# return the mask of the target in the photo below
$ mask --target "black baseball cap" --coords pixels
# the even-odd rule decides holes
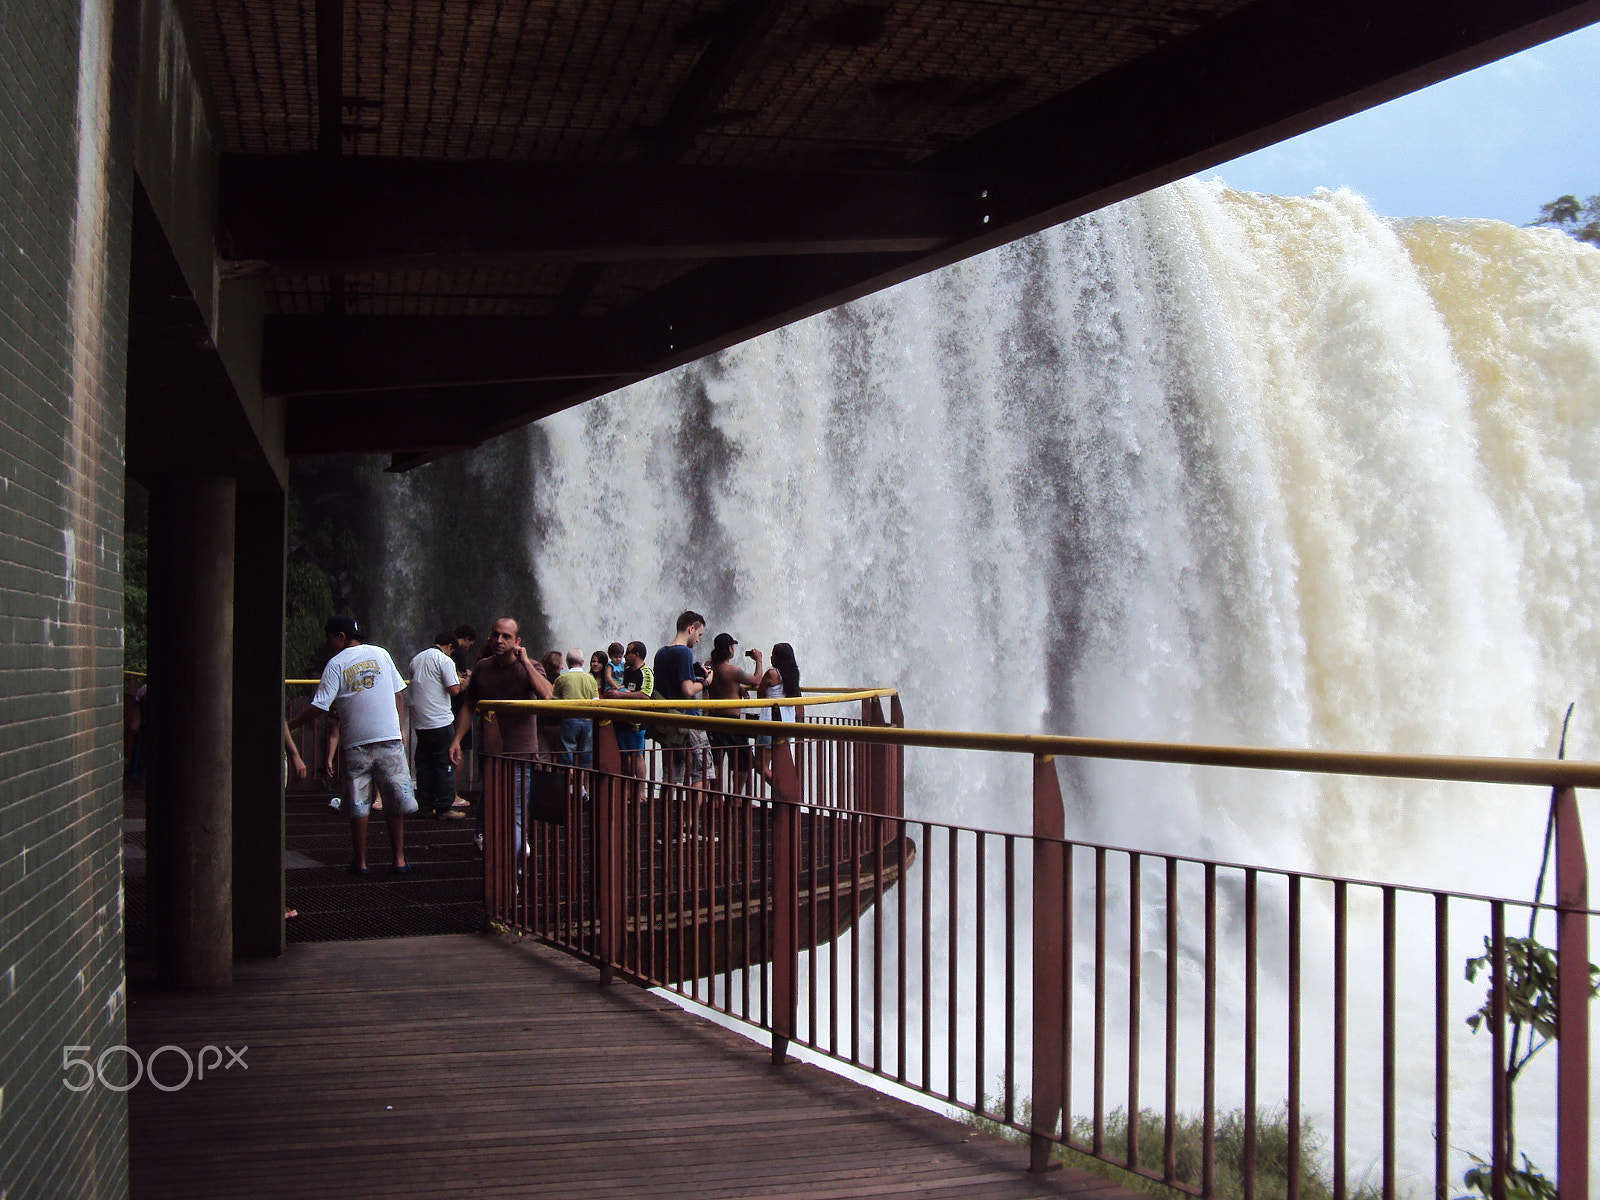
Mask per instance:
[[[714,647],[721,647],[737,645],[738,641],[730,633],[724,632],[717,635],[714,641]]]
[[[342,635],[348,637],[355,637],[360,635],[355,618],[347,614],[335,614],[329,617],[325,625],[325,635]]]

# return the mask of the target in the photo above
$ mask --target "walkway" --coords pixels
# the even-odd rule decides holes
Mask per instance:
[[[1015,1198],[1096,1193],[1096,1200],[1122,1200],[1132,1195],[1095,1176],[1070,1171],[1039,1178],[1025,1174],[1026,1151],[798,1063],[774,1070],[761,1046],[628,985],[599,989],[592,967],[510,937],[450,936],[292,945],[279,960],[239,964],[237,985],[226,994],[166,993],[130,987],[130,1041],[145,1055],[159,1045],[248,1047],[245,1063],[165,1094],[143,1081],[130,1094],[133,1197],[420,1199],[427,1197],[807,1197],[906,1196]],[[182,1077],[182,1060],[170,1052],[158,1061],[163,1083]]]
[[[328,808],[328,792],[296,789],[286,795],[286,902],[300,914],[285,927],[289,943],[478,932],[484,928],[482,860],[473,843],[473,817],[440,822],[420,817],[405,822],[407,857],[413,869],[404,879],[393,876],[385,866],[391,860],[385,823],[376,817],[369,824],[370,877],[356,878],[347,873],[351,850],[349,822]],[[127,944],[144,947],[147,937],[145,870],[146,823],[142,785],[128,785],[124,792],[124,877]]]

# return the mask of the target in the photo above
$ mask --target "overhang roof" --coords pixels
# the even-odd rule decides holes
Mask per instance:
[[[263,279],[267,310],[262,383],[287,399],[289,453],[388,452],[402,469],[785,324],[1599,19],[1600,0],[953,0],[949,2],[489,0],[192,0],[193,22],[213,90],[224,144],[219,245],[225,273]]]

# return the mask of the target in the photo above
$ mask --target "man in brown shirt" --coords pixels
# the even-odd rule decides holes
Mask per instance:
[[[518,623],[506,616],[494,621],[487,643],[489,655],[478,663],[466,688],[449,753],[452,764],[461,766],[461,746],[477,704],[484,701],[551,699],[552,687],[537,663],[532,661],[520,640]],[[498,733],[500,754],[516,756],[538,756],[537,721],[532,711],[501,710],[494,713],[494,725]],[[522,853],[524,796],[519,796],[514,813],[514,844]],[[526,785],[527,773],[521,770],[516,777]]]

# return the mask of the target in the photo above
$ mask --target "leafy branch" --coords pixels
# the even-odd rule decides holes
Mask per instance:
[[[1505,976],[1502,987],[1505,1018],[1509,1020],[1512,1033],[1506,1070],[1505,1159],[1504,1179],[1506,1200],[1557,1200],[1557,1186],[1523,1154],[1521,1168],[1511,1165],[1516,1157],[1514,1087],[1520,1074],[1540,1051],[1557,1039],[1559,1028],[1559,955],[1535,939],[1536,929],[1555,830],[1556,796],[1553,791],[1546,826],[1543,851],[1526,938],[1505,938]],[[1474,1034],[1493,1026],[1495,998],[1493,984],[1493,943],[1487,935],[1483,940],[1485,954],[1466,960],[1465,977],[1469,983],[1477,982],[1480,973],[1488,973],[1492,985],[1481,1007],[1465,1020]],[[1477,1165],[1464,1172],[1464,1184],[1486,1198],[1493,1195],[1493,1166],[1475,1155],[1469,1155]],[[1589,963],[1589,998],[1600,996],[1600,968]],[[1564,758],[1567,729],[1574,706],[1569,705],[1562,726],[1557,758]],[[1544,207],[1547,218],[1556,207],[1575,198],[1569,196]],[[1600,196],[1590,198],[1590,207],[1600,219]],[[1600,221],[1595,222],[1596,238],[1600,242]]]
[[[1541,215],[1531,225],[1553,227],[1581,241],[1600,246],[1600,195],[1592,195],[1581,203],[1575,195],[1567,194],[1541,206]]]

